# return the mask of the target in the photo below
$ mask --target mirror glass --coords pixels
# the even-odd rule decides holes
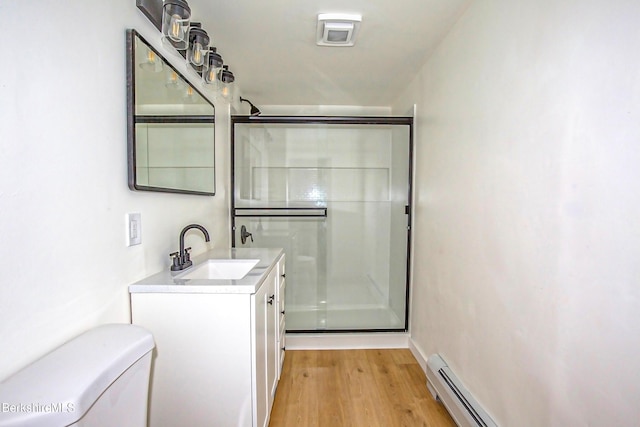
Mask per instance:
[[[215,195],[214,132],[214,106],[133,29],[127,31],[128,141],[128,161],[129,187],[133,190],[155,191],[207,195]]]

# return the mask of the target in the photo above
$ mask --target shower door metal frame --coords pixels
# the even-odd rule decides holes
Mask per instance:
[[[407,204],[405,210],[407,217],[407,233],[405,295],[405,311],[404,328],[388,328],[321,330],[296,330],[295,333],[355,333],[378,332],[407,332],[409,327],[409,314],[411,251],[412,210],[413,192],[412,186],[413,180],[413,117],[396,116],[264,116],[231,115],[230,149],[231,171],[231,241],[232,247],[236,247],[235,233],[236,229],[236,217],[246,217],[250,215],[241,215],[241,211],[249,209],[256,210],[274,210],[266,208],[236,208],[235,203],[235,124],[312,124],[335,125],[405,125],[409,127],[408,185]],[[324,210],[324,214],[314,215],[287,215],[291,217],[326,217],[327,213],[326,208],[319,208]],[[308,211],[310,208],[286,208],[292,211],[299,209]],[[276,214],[263,216],[282,216]]]

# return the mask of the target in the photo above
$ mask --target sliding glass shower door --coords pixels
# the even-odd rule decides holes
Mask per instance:
[[[327,118],[241,117],[233,117],[233,191],[232,222],[234,247],[281,247],[285,250],[287,266],[286,310],[288,331],[370,331],[407,330],[407,270],[408,260],[411,128],[411,118]]]

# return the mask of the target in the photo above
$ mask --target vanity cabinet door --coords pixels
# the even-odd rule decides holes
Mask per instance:
[[[132,311],[132,323],[143,327],[153,333],[156,346],[154,353],[150,398],[149,427],[208,426],[263,427],[255,422],[252,401],[254,383],[254,348],[255,312],[259,304],[254,303],[255,294],[146,293],[132,293],[131,297]]]
[[[266,427],[269,419],[268,415],[272,407],[278,380],[277,335],[277,326],[278,316],[276,296],[277,277],[277,268],[273,268],[255,297],[256,305],[256,402],[257,426]]]
[[[266,350],[267,356],[266,360],[267,364],[267,385],[268,411],[270,412],[273,404],[278,378],[277,335],[278,329],[278,306],[276,296],[276,292],[278,281],[277,268],[273,268],[267,279],[269,285],[269,289],[267,297],[268,303],[267,307],[266,332]]]
[[[255,420],[253,424],[256,427],[262,427],[266,426],[268,420],[269,406],[267,379],[268,378],[267,347],[267,326],[268,300],[268,295],[270,294],[269,277],[267,277],[267,281],[258,291],[255,295],[255,348],[254,357],[255,375],[253,379],[255,383],[255,391],[254,408]]]
[[[285,318],[286,320],[285,311],[285,292],[286,282],[285,259],[285,255],[282,255],[278,261],[277,265],[278,273],[278,280],[276,296],[278,304],[277,310],[278,312],[277,337],[276,352],[278,361],[277,364],[278,373],[277,374],[279,380],[280,378],[285,355],[285,335],[286,327]]]

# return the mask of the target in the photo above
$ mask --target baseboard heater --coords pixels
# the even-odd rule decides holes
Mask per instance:
[[[494,422],[473,397],[464,387],[442,358],[437,354],[432,354],[427,361],[427,386],[434,399],[439,400],[445,407],[458,426],[463,427],[498,427]]]

